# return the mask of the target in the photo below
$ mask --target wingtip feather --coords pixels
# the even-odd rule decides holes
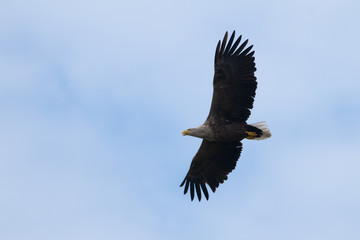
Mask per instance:
[[[226,30],[226,32],[223,39],[221,46],[220,52],[219,54],[221,57],[224,53],[225,47],[227,40],[228,36],[228,32]]]
[[[184,195],[187,193],[189,185],[189,181],[186,181],[185,187],[184,190]]]
[[[231,36],[224,52],[224,55],[227,55],[228,54],[234,39],[235,35],[235,31],[234,30]]]
[[[186,176],[182,182],[179,187],[181,187],[185,184],[186,178]]]
[[[248,39],[244,41],[234,54],[235,55],[239,55],[244,48],[248,42]]]
[[[209,198],[209,194],[207,189],[205,183],[201,183],[201,187],[203,191],[204,195],[207,201]]]
[[[193,201],[194,197],[194,184],[193,181],[190,185],[190,191],[191,201]]]
[[[216,48],[215,55],[215,60],[214,58],[215,64],[218,58],[219,58],[219,54],[221,41],[219,40]]]
[[[198,197],[199,203],[201,200],[201,194],[200,185],[201,184],[197,183],[195,185],[197,197]]]

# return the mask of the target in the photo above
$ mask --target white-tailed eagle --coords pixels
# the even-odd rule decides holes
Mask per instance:
[[[201,126],[183,131],[181,135],[188,135],[204,139],[192,161],[188,172],[180,187],[184,186],[184,195],[190,190],[191,201],[194,199],[195,191],[199,201],[201,201],[202,192],[207,200],[209,196],[206,183],[214,193],[216,188],[227,179],[227,175],[234,169],[242,149],[242,145],[241,140],[245,138],[257,140],[265,139],[272,136],[265,122],[261,122],[253,124],[246,123],[253,105],[257,83],[254,73],[256,71],[255,64],[254,51],[251,51],[252,45],[246,48],[247,40],[240,45],[241,40],[241,36],[233,43],[235,35],[234,30],[227,44],[228,33],[226,32],[223,41],[219,41],[215,53],[215,72],[213,82],[213,94],[211,106],[209,114],[206,120]]]

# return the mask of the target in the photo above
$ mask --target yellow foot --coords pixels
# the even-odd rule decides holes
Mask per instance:
[[[250,132],[248,131],[246,132],[248,136],[245,138],[249,139],[253,139],[257,137],[257,136],[256,132]]]

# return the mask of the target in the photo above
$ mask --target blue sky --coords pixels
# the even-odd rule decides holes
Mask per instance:
[[[0,238],[8,240],[23,239],[203,239],[359,239],[360,205],[360,152],[360,131],[359,16],[360,4],[356,1],[223,1],[180,1],[18,1],[0,2]],[[254,46],[259,84],[250,123],[266,120],[273,134],[269,141],[244,141],[243,152],[235,170],[209,201],[191,202],[179,187],[200,144],[200,139],[180,136],[181,130],[200,125],[208,114],[212,93],[213,59],[217,41],[229,30],[248,38]]]

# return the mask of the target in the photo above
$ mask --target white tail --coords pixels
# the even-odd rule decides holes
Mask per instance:
[[[261,121],[263,122],[259,122],[252,124],[248,124],[255,127],[261,130],[262,131],[262,135],[259,137],[252,138],[255,140],[261,140],[266,139],[271,137],[271,133],[265,121]]]

